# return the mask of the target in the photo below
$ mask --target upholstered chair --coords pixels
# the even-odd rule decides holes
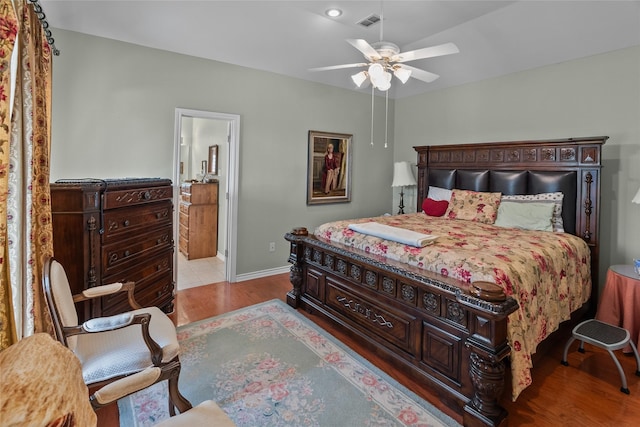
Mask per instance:
[[[66,273],[62,265],[54,259],[50,258],[45,261],[43,275],[43,290],[52,318],[57,339],[75,353],[81,363],[83,378],[90,390],[95,390],[90,397],[91,405],[97,409],[161,381],[168,380],[169,398],[169,413],[174,416],[176,407],[182,414],[193,406],[179,391],[178,384],[180,370],[179,347],[174,323],[157,307],[141,308],[134,300],[134,283],[118,283],[90,288],[77,295],[72,295]],[[108,317],[90,319],[79,325],[74,303],[110,295],[117,292],[127,292],[132,311]]]

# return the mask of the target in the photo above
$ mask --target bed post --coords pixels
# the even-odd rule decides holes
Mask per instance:
[[[302,266],[304,257],[302,253],[304,246],[299,243],[300,238],[305,237],[308,235],[307,229],[303,227],[293,228],[292,232],[285,235],[285,239],[290,242],[290,253],[288,261],[292,264],[290,271],[290,281],[293,285],[293,289],[287,293],[286,300],[287,300],[287,304],[294,308],[298,308],[300,301],[301,291],[301,287],[303,280],[303,270]]]
[[[465,342],[465,347],[470,351],[468,371],[473,388],[473,393],[470,400],[464,405],[463,420],[463,426],[499,426],[506,425],[508,412],[498,404],[504,389],[506,375],[506,367],[504,361],[509,355],[511,351],[507,338],[507,329],[505,319],[518,308],[517,302],[511,298],[507,298],[501,289],[494,288],[494,293],[489,299],[494,301],[503,300],[499,305],[483,302],[484,296],[481,290],[473,297],[458,290],[456,300],[467,308],[472,313],[471,322],[471,334]]]

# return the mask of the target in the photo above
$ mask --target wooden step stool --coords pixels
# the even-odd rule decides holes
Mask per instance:
[[[626,329],[611,325],[594,319],[590,319],[579,324],[572,330],[572,336],[567,343],[564,349],[563,358],[561,362],[564,366],[568,366],[567,357],[568,350],[571,344],[577,339],[581,341],[578,351],[584,353],[584,344],[585,342],[604,349],[608,351],[615,363],[621,377],[622,385],[620,390],[624,393],[629,394],[630,392],[628,388],[625,374],[620,363],[612,351],[624,348],[629,343],[636,358],[637,368],[635,375],[640,376],[640,357],[635,344],[630,338],[630,334]]]

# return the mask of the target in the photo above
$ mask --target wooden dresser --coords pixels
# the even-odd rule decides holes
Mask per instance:
[[[173,255],[174,251],[173,230],[172,180],[153,178],[132,179],[109,179],[61,180],[51,184],[51,196],[53,224],[54,256],[65,268],[74,294],[91,287],[117,282],[136,281],[136,299],[143,306],[156,306],[169,314],[174,308]],[[130,310],[125,295],[105,297],[78,308],[81,319],[98,316],[107,316]]]
[[[180,206],[179,247],[180,252],[189,260],[207,257],[213,257],[217,255],[218,204],[218,182],[212,183],[182,183],[181,188]]]

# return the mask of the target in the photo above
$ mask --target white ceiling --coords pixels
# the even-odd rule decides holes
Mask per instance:
[[[372,1],[112,1],[90,0],[86,1],[40,0],[55,39],[55,30],[59,28],[243,66],[356,90],[349,76],[360,69],[309,72],[309,68],[364,61],[362,54],[344,40],[350,38],[362,38],[372,43],[380,40],[380,23],[366,28],[355,23],[371,14],[384,12],[384,39],[398,45],[404,51],[451,42],[460,48],[459,54],[409,62],[410,65],[439,74],[440,78],[429,84],[411,78],[405,85],[394,79],[389,96],[399,98],[628,47],[640,44],[640,1],[480,1],[402,1],[398,0]],[[344,14],[335,20],[323,14],[330,6],[340,8]],[[61,54],[65,55],[65,46],[55,43]]]

